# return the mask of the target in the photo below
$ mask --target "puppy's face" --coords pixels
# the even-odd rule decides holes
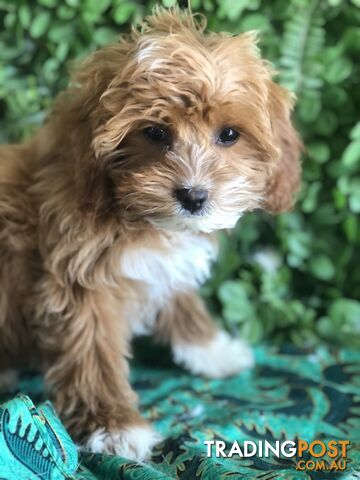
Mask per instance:
[[[188,229],[208,232],[216,229],[233,227],[243,212],[260,206],[266,179],[266,165],[262,165],[261,153],[252,142],[239,118],[235,113],[237,109],[229,102],[228,106],[224,104],[215,106],[207,112],[189,113],[187,108],[180,108],[165,120],[157,123],[145,122],[131,133],[119,150],[120,157],[118,169],[114,174],[118,201],[121,206],[137,215],[145,218],[156,226],[173,230],[181,230]],[[207,104],[199,99],[196,105],[201,109]]]
[[[112,70],[111,79],[100,99],[103,121],[98,125],[93,145],[99,162],[106,162],[106,173],[111,180],[113,199],[119,209],[134,219],[146,220],[158,228],[209,232],[214,230],[233,227],[243,213],[261,207],[274,211],[284,210],[290,206],[298,181],[298,142],[289,120],[290,101],[288,94],[273,83],[268,65],[259,57],[252,35],[246,34],[238,37],[216,34],[205,35],[189,16],[181,20],[177,15],[165,12],[149,18],[145,32],[135,34],[123,43],[116,60],[115,49],[106,57]],[[110,62],[118,62],[117,69]]]

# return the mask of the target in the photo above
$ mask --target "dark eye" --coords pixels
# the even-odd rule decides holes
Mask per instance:
[[[169,131],[165,127],[159,126],[150,126],[144,129],[144,134],[147,138],[153,142],[164,144],[169,144],[170,142],[170,135]]]
[[[228,146],[234,144],[238,139],[240,135],[238,131],[231,127],[224,127],[220,132],[217,139],[216,143],[220,144],[221,145]]]

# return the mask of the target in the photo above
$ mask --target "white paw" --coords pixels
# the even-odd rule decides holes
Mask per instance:
[[[174,361],[188,370],[195,374],[199,374],[209,378],[221,378],[237,374],[243,370],[254,366],[254,357],[251,348],[244,342],[238,339],[231,338],[230,335],[223,331],[219,331],[213,340],[204,345],[194,345],[190,344],[184,345],[178,345],[173,348]]]
[[[0,372],[0,390],[3,391],[15,387],[17,384],[18,378],[18,374],[16,370],[6,370],[2,372]]]
[[[102,453],[116,455],[140,462],[149,458],[153,447],[162,440],[161,435],[155,431],[149,426],[136,426],[118,431],[107,431],[103,428],[95,431],[88,440],[84,448],[94,453]]]

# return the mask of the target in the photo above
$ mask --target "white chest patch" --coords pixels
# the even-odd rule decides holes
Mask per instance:
[[[151,324],[156,311],[176,292],[196,288],[208,278],[212,261],[216,258],[217,249],[213,242],[206,237],[189,232],[174,233],[171,237],[165,237],[155,246],[146,246],[145,242],[128,248],[122,256],[120,266],[122,276],[143,283],[147,290],[150,303],[146,306],[146,320],[139,320],[141,324],[132,330],[136,333],[147,333],[151,328]]]
[[[208,238],[190,233],[178,233],[169,238],[164,237],[163,241],[156,247],[147,246],[143,244],[131,247],[124,252],[121,261],[121,273],[125,277],[145,283],[151,288],[156,290],[160,296],[167,296],[175,291],[197,287],[209,276],[211,264],[216,255],[217,248]]]

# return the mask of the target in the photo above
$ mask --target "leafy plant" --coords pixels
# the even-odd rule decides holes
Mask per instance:
[[[359,74],[360,32],[359,0],[237,0],[192,0],[192,10],[204,12],[208,19],[209,29],[238,33],[252,29],[260,30],[262,53],[272,61],[279,72],[278,81],[295,92],[298,98],[295,119],[305,144],[303,188],[297,207],[293,212],[274,218],[259,213],[249,215],[241,220],[233,235],[222,235],[220,258],[214,268],[212,279],[204,286],[203,293],[215,314],[228,327],[254,342],[270,337],[279,341],[290,341],[305,347],[323,341],[360,347],[360,234],[359,230],[360,194],[360,129],[358,114],[360,103]],[[53,96],[67,84],[69,60],[85,56],[90,51],[116,39],[117,35],[152,9],[157,1],[113,0],[0,0],[0,142],[13,141],[29,135],[44,119],[49,110]],[[163,0],[164,6],[173,6],[174,0]]]

